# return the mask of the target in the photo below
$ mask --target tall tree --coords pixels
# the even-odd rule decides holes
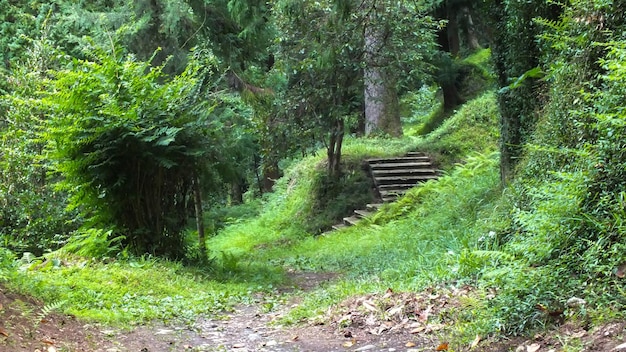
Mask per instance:
[[[354,1],[350,0],[334,0],[345,21],[352,22],[361,38],[357,38],[363,45],[362,65],[363,69],[365,134],[369,134],[381,132],[393,136],[402,135],[398,97],[398,84],[403,67],[399,63],[407,65],[416,64],[412,73],[420,73],[421,66],[416,63],[423,57],[430,54],[429,44],[432,40],[433,20],[425,14],[435,5],[427,2],[419,4],[404,2],[399,3],[383,0]]]
[[[382,0],[362,1],[345,0],[303,1],[287,0],[282,2],[277,17],[279,28],[278,62],[288,80],[284,109],[308,136],[322,140],[327,148],[329,172],[338,175],[343,137],[347,127],[351,127],[362,115],[366,117],[366,129],[368,133],[381,132],[396,136],[401,134],[398,107],[397,86],[401,71],[406,71],[408,76],[423,76],[427,69],[422,59],[433,51],[435,22],[422,12],[428,8],[406,3],[401,4]]]
[[[400,136],[402,131],[399,108],[399,101],[397,91],[397,79],[390,68],[387,57],[383,54],[389,45],[388,38],[392,35],[390,26],[385,21],[384,5],[373,0],[362,2],[363,8],[359,9],[364,15],[363,33],[364,39],[364,66],[363,70],[365,133],[367,135],[379,132],[383,132],[395,137]]]
[[[541,18],[549,20],[557,20],[562,10],[560,6],[549,2],[523,2],[503,0],[492,0],[484,5],[489,13],[492,20],[491,25],[494,29],[492,50],[496,72],[501,89],[498,96],[501,118],[500,128],[501,134],[500,154],[501,160],[501,176],[504,183],[510,178],[521,154],[522,146],[535,128],[538,110],[541,103],[541,87],[536,78],[526,74],[541,64],[542,49],[537,39],[541,31],[536,19]],[[516,79],[529,77],[514,89],[507,88]]]

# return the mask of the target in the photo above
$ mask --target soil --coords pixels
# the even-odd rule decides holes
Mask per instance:
[[[397,293],[392,290],[348,299],[323,315],[297,325],[286,327],[278,324],[280,317],[298,304],[298,298],[325,282],[334,279],[335,275],[326,273],[291,273],[292,279],[299,290],[294,299],[268,311],[263,296],[257,297],[257,304],[240,306],[222,316],[199,319],[192,328],[157,324],[142,326],[126,331],[82,322],[73,317],[54,313],[41,302],[9,292],[0,286],[0,352],[58,352],[65,351],[110,352],[221,351],[243,352],[254,351],[265,352],[314,351],[326,352],[341,351],[386,351],[390,352],[453,351],[481,351],[488,352],[505,351],[528,352],[587,351],[626,351],[626,344],[622,345],[626,325],[623,321],[607,324],[590,331],[567,322],[551,332],[524,339],[519,338],[503,341],[492,341],[478,338],[468,346],[459,346],[439,339],[448,324],[454,320],[456,314],[462,307],[461,301],[473,297],[472,287],[436,287],[417,293]]]

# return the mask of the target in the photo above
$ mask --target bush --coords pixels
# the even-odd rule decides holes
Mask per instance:
[[[57,163],[56,168],[63,178],[59,186],[71,193],[70,208],[78,209],[88,221],[86,228],[94,227],[111,234],[109,240],[122,236],[121,244],[139,255],[147,253],[175,258],[184,257],[184,237],[182,233],[189,214],[189,204],[193,186],[202,176],[209,185],[220,169],[217,163],[218,138],[223,138],[216,116],[212,114],[219,102],[199,98],[209,82],[211,76],[212,62],[192,62],[184,73],[175,77],[168,77],[161,73],[162,68],[134,60],[132,56],[124,57],[120,53],[108,54],[96,49],[96,54],[92,61],[75,60],[64,70],[57,72],[52,92],[45,100],[53,113],[46,136]]]

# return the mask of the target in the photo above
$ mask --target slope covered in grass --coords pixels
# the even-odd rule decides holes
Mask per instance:
[[[306,158],[289,169],[259,217],[227,227],[216,236],[209,240],[207,245],[217,258],[236,259],[242,266],[262,263],[295,271],[329,271],[341,274],[342,279],[326,286],[309,295],[300,307],[291,313],[292,320],[315,316],[325,308],[349,296],[392,288],[396,290],[420,290],[429,285],[463,279],[460,260],[466,252],[475,249],[480,238],[486,236],[491,229],[482,220],[491,216],[500,194],[497,147],[497,110],[493,93],[486,93],[463,107],[430,135],[419,137],[407,137],[398,141],[379,139],[350,139],[346,141],[345,153],[347,161],[375,156],[398,155],[409,150],[425,150],[437,160],[441,168],[448,170],[441,178],[414,189],[397,202],[386,206],[373,217],[354,227],[315,236],[302,231],[312,214],[311,203],[322,185],[311,182],[317,173],[324,173],[322,156]]]

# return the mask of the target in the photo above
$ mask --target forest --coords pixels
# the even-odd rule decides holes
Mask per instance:
[[[617,351],[625,350],[626,209],[626,2],[615,0],[398,0],[76,0],[0,0],[0,351]],[[416,155],[414,166],[427,159],[433,175],[411,184],[390,199],[373,170],[373,163],[390,163]]]

